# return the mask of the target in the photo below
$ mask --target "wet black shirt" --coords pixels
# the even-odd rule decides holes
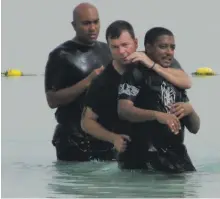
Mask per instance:
[[[50,54],[46,65],[45,74],[45,90],[47,91],[52,89],[57,90],[65,88],[72,86],[83,79],[91,73],[94,69],[98,68],[103,65],[106,66],[110,62],[111,58],[110,52],[107,44],[100,42],[96,42],[94,46],[86,46],[78,44],[71,40],[69,40],[60,45],[53,50]],[[76,100],[69,104],[58,107],[56,113],[55,113],[57,121],[62,124],[70,123],[74,123],[78,124],[81,116],[82,105],[84,98],[85,92],[76,99]]]
[[[132,101],[136,107],[144,109],[153,110],[168,113],[173,103],[180,102],[188,101],[185,90],[177,88],[155,72],[144,67],[139,65],[131,67],[123,74],[121,82],[119,88],[119,92],[118,99],[128,99]],[[178,135],[174,135],[168,128],[167,126],[156,121],[148,121],[146,122],[134,123],[130,123],[131,135],[132,136],[138,135],[151,136],[147,138],[152,139],[152,142],[158,147],[178,144],[183,142],[184,136],[184,127],[183,122],[181,122],[182,130]]]
[[[117,105],[118,87],[121,79],[121,75],[116,71],[112,65],[112,63],[110,63],[99,77],[95,79],[88,90],[88,92],[85,99],[85,106],[87,106],[91,108],[98,116],[98,121],[102,126],[111,131],[113,131],[118,122]]]

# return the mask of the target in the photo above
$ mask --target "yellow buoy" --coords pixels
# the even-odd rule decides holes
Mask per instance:
[[[10,69],[5,72],[1,74],[5,74],[4,75],[9,77],[10,76],[23,76],[23,74],[20,70],[14,69]]]
[[[216,75],[216,74],[211,68],[207,67],[203,67],[199,68],[196,70],[197,71],[191,74],[195,75],[202,75],[207,76]]]

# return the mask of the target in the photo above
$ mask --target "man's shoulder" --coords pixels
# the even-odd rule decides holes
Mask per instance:
[[[77,49],[77,47],[73,41],[71,40],[67,40],[58,45],[49,52],[50,57],[51,56],[55,55],[59,55],[63,53],[61,52],[73,51],[71,50]]]
[[[101,41],[97,41],[96,43],[96,47],[105,51],[110,52],[109,48],[107,43]]]
[[[95,42],[100,46],[108,48],[108,44],[106,42],[100,41]]]
[[[182,67],[177,59],[174,57],[173,59],[170,67],[173,68],[178,69],[182,69]]]
[[[128,66],[125,73],[124,72],[123,77],[125,77],[131,79],[136,82],[140,82],[143,78],[144,72],[144,66],[143,66],[139,64],[133,64],[129,66]]]

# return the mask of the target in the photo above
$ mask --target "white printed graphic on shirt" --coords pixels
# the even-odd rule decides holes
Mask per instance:
[[[139,92],[139,89],[137,87],[130,85],[126,83],[125,84],[121,84],[119,87],[119,95],[124,94],[131,96],[137,96]]]
[[[167,112],[170,112],[170,107],[171,109],[172,104],[174,104],[176,99],[176,93],[174,89],[168,85],[167,84],[164,80],[161,86],[161,100]]]

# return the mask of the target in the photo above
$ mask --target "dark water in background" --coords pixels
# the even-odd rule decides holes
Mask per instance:
[[[220,107],[219,103],[220,95],[219,89],[220,81],[220,77],[193,78],[193,87],[188,93],[192,103],[199,114],[202,122],[200,132],[196,135],[192,135],[186,132],[186,138],[185,142],[188,148],[189,153],[198,171],[195,173],[191,173],[180,175],[170,175],[122,171],[119,170],[116,163],[102,163],[98,162],[80,163],[62,163],[56,162],[55,151],[51,144],[51,139],[55,123],[53,116],[53,110],[48,109],[45,99],[43,89],[43,76],[38,77],[2,78],[2,166],[2,197],[112,197],[220,197],[220,172],[219,117]]]

